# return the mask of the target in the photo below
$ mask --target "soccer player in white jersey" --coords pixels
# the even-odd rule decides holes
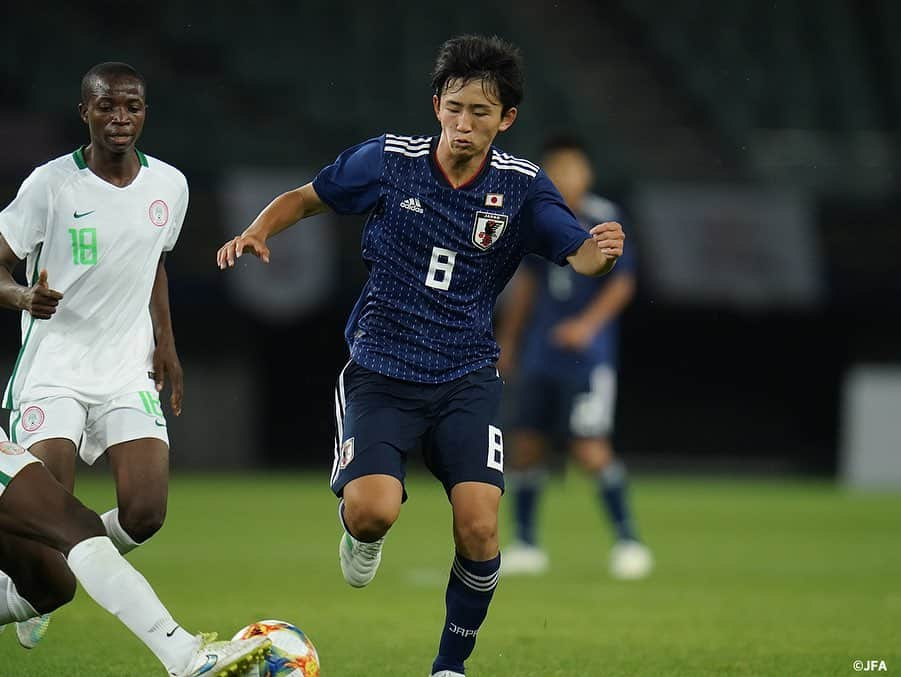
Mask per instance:
[[[9,622],[28,620],[68,602],[74,594],[76,579],[97,603],[118,618],[155,654],[172,677],[193,677],[202,675],[241,674],[255,667],[270,641],[262,638],[223,642],[208,634],[193,635],[182,628],[160,601],[144,577],[124,559],[107,536],[99,516],[82,504],[56,481],[39,460],[21,446],[7,440],[6,435],[0,429],[0,566],[13,574],[0,580],[0,633]],[[3,665],[2,674],[17,674],[15,666]],[[34,588],[38,595],[29,597],[29,588]],[[28,642],[20,630],[19,642]]]
[[[167,507],[169,454],[166,420],[158,398],[167,374],[171,383],[171,408],[177,416],[181,411],[182,371],[174,346],[164,256],[175,244],[189,203],[186,178],[175,168],[135,149],[146,118],[146,85],[142,76],[125,63],[109,62],[92,67],[82,79],[79,112],[89,131],[90,144],[36,168],[22,185],[15,199],[0,214],[0,305],[22,311],[22,346],[2,400],[10,412],[10,437],[38,457],[65,488],[73,489],[76,452],[89,464],[106,452],[116,483],[118,507],[101,516],[108,535],[123,555],[160,529]],[[22,259],[27,260],[28,287],[16,282],[11,274]]]

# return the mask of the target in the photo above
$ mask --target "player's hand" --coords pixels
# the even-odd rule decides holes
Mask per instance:
[[[233,267],[237,259],[241,257],[243,253],[250,253],[257,256],[265,263],[269,263],[270,250],[266,245],[264,239],[252,234],[245,234],[237,236],[223,245],[217,252],[217,263],[219,268],[223,270],[227,267]]]
[[[599,253],[609,261],[611,266],[623,253],[625,234],[620,223],[616,222],[605,222],[595,226],[589,231],[593,239],[597,246]]]
[[[154,351],[152,361],[154,378],[157,392],[162,392],[167,374],[169,379],[171,392],[170,399],[171,410],[177,416],[181,415],[182,408],[183,386],[183,372],[174,344],[174,340],[164,340],[158,343]]]
[[[63,298],[63,294],[50,288],[47,281],[48,275],[46,269],[41,269],[37,283],[23,291],[21,302],[21,308],[29,313],[34,319],[49,319],[56,312],[59,301]]]
[[[580,318],[577,317],[573,318],[569,318],[557,324],[551,331],[551,339],[554,345],[567,350],[580,351],[586,349],[593,339],[597,332],[597,328],[589,324]]]

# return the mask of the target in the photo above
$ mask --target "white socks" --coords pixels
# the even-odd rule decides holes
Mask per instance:
[[[122,557],[107,537],[94,537],[79,543],[71,549],[67,559],[70,568],[87,593],[101,606],[114,615],[145,644],[164,665],[170,674],[177,675],[184,669],[199,645],[199,640],[181,628],[161,602],[145,578]]]
[[[13,582],[5,573],[0,572],[0,626],[15,621],[24,621],[41,615],[31,606],[29,602],[19,595]]]
[[[108,536],[118,550],[120,554],[124,555],[137,548],[140,544],[133,540],[120,524],[118,516],[119,512],[117,507],[101,515],[101,519],[103,523]]]

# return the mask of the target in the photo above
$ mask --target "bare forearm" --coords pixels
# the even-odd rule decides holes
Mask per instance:
[[[305,217],[311,216],[325,211],[324,206],[317,200],[310,200],[305,186],[282,194],[277,197],[262,211],[248,228],[244,231],[243,235],[253,234],[265,240],[286,229]]]
[[[28,288],[19,284],[13,277],[11,272],[5,265],[0,265],[0,307],[15,310],[23,310],[25,307],[25,293]]]
[[[633,275],[623,273],[617,275],[606,284],[604,288],[584,310],[580,318],[595,330],[599,329],[621,313],[631,301],[635,292],[635,280]]]
[[[574,254],[567,258],[573,269],[580,274],[593,277],[603,275],[611,271],[615,265],[616,259],[608,257],[600,250],[592,239],[587,239]]]

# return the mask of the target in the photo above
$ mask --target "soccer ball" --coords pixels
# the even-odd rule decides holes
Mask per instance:
[[[233,640],[246,639],[257,636],[267,636],[273,643],[264,656],[263,660],[258,666],[247,673],[247,677],[320,677],[320,668],[318,655],[314,646],[302,630],[290,623],[278,620],[262,620],[242,628],[234,635]]]

